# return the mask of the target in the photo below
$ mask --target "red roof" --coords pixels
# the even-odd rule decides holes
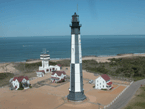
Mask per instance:
[[[16,79],[20,82],[23,82],[21,81],[25,78],[27,80],[29,80],[27,76],[21,76],[17,77],[14,77],[13,80],[14,82]]]
[[[60,67],[62,66],[60,64],[56,64]]]
[[[43,72],[45,75],[45,71],[44,70],[40,70],[36,72]]]
[[[51,74],[54,75],[55,73],[59,76],[61,76],[62,72],[65,76],[66,73],[63,71],[55,71]]]
[[[106,74],[101,75],[101,77],[106,81],[110,80],[110,77]]]
[[[107,85],[111,85],[112,83],[113,82],[109,82],[108,84],[107,82]]]
[[[60,78],[55,77],[51,77],[51,78],[58,79]]]

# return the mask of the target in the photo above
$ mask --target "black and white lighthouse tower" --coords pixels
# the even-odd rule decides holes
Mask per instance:
[[[85,99],[87,97],[84,94],[83,83],[82,66],[82,59],[81,44],[80,29],[81,25],[79,25],[79,19],[78,19],[79,17],[75,12],[73,16],[72,14],[72,25],[70,25],[71,29],[71,56],[70,73],[70,82],[69,95],[66,97],[70,100],[77,101],[81,101]]]

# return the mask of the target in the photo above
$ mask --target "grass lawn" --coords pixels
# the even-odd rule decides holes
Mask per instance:
[[[127,105],[125,108],[122,109],[145,109],[145,85],[141,87],[137,90],[137,91],[133,98],[132,99]]]
[[[10,78],[13,78],[14,74],[13,73],[9,73],[5,72],[4,73],[0,73],[0,87],[10,84],[9,83]]]
[[[120,79],[125,78],[130,81],[134,80],[135,81],[140,80],[145,78],[145,57],[130,57],[128,58],[122,58],[114,59],[116,58],[110,59],[108,59],[112,62],[99,63],[95,60],[83,60],[82,62],[82,66],[83,70],[86,70],[92,73],[101,74],[106,74],[110,76],[111,78],[115,78],[119,77]],[[29,78],[34,77],[36,77],[36,72],[42,64],[41,62],[37,62],[35,63],[14,63],[14,67],[19,71],[16,75],[8,74],[1,74],[0,77],[0,86],[7,85],[10,78],[16,76],[28,76]],[[54,65],[58,64],[62,65],[62,67],[70,66],[70,59],[66,60],[64,60],[55,62],[49,61],[50,65]],[[6,79],[3,79],[4,78]]]

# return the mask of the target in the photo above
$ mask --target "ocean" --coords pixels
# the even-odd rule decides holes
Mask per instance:
[[[5,62],[18,62],[25,61],[28,59],[39,59],[40,57],[41,52],[42,54],[44,47],[48,52],[49,50],[50,57],[51,59],[70,58],[70,47],[71,35],[67,35],[69,36],[45,36],[25,37],[0,37],[0,63]],[[91,56],[114,56],[118,54],[135,53],[145,53],[145,35],[81,35],[82,51],[82,56]]]

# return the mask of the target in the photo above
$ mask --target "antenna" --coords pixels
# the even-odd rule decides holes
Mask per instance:
[[[77,14],[78,12],[78,3],[77,5]]]
[[[43,48],[43,54],[46,54],[46,50],[47,49]]]

